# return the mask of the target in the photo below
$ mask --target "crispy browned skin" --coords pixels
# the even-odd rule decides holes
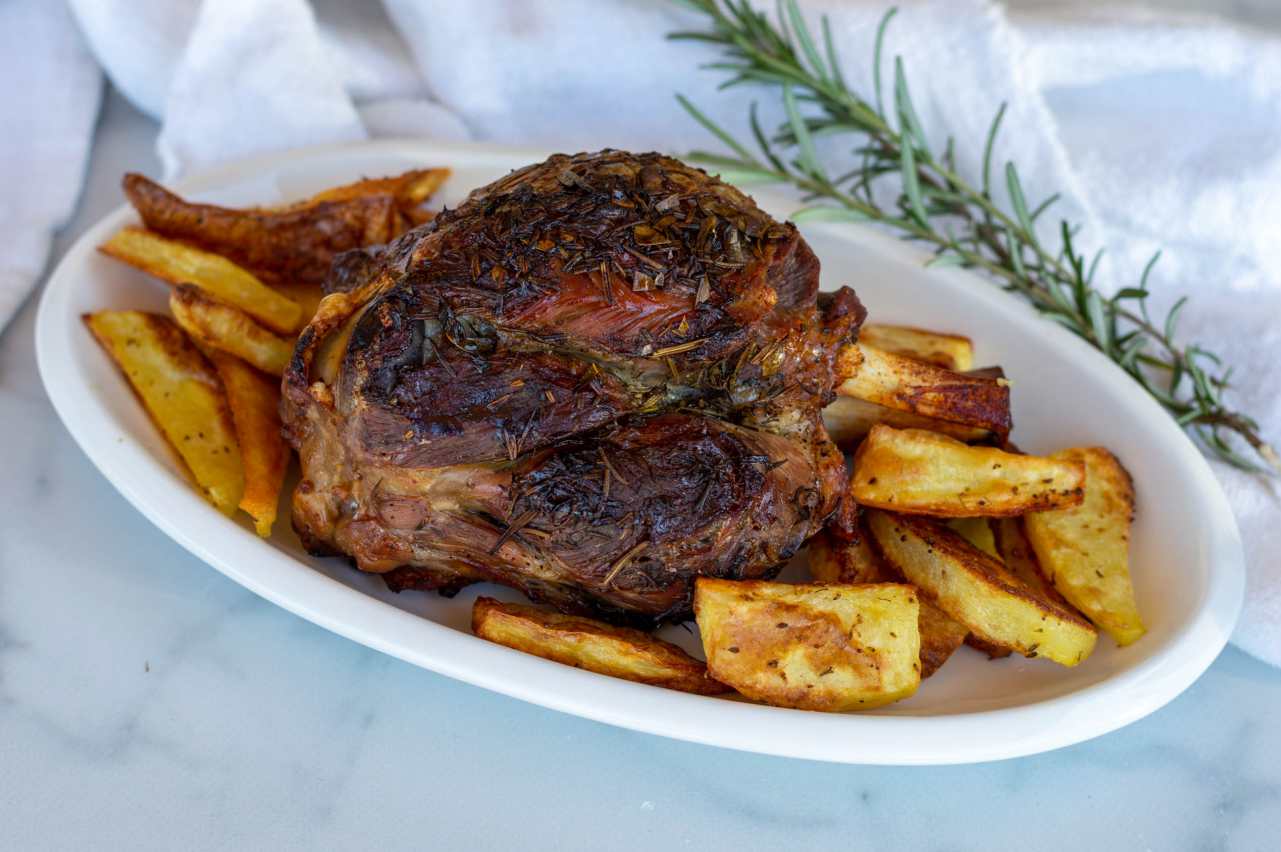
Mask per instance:
[[[709,677],[704,663],[694,659],[677,646],[636,629],[616,626],[580,616],[568,615],[531,606],[501,602],[487,597],[478,597],[472,609],[472,629],[475,634],[490,641],[551,660],[613,677],[704,695],[717,695],[730,691],[728,687]]]
[[[303,332],[285,380],[284,420],[304,471],[294,502],[294,524],[312,549],[349,554],[365,570],[385,572],[391,586],[454,590],[477,579],[502,582],[568,611],[645,621],[689,616],[695,576],[768,577],[822,525],[843,495],[844,462],[822,428],[819,412],[832,395],[834,355],[855,336],[864,311],[848,288],[817,301],[818,262],[793,226],[774,222],[739,191],[665,156],[607,151],[552,158],[476,190],[463,204],[380,251],[350,253],[338,259],[318,316]]]
[[[341,252],[391,241],[402,231],[402,219],[394,195],[387,193],[355,196],[294,206],[278,210],[234,209],[186,201],[142,175],[130,172],[123,179],[124,192],[149,229],[170,237],[189,241],[260,273],[270,273],[278,279],[318,284],[327,276],[332,258]]]
[[[979,550],[955,531],[929,517],[901,515],[875,510],[868,513],[868,526],[881,554],[927,598],[991,646],[1010,649],[1029,657],[1043,656],[1068,667],[1078,664],[1092,652],[1097,636],[1096,630],[1080,614],[1046,599],[1009,572],[999,560]]]
[[[999,371],[986,370],[960,373],[910,357],[879,349],[866,343],[844,348],[838,359],[836,369],[840,382],[836,391],[841,395],[877,405],[900,416],[940,424],[940,430],[964,439],[970,430],[982,430],[1000,442],[1005,439],[1012,427],[1009,386]]]

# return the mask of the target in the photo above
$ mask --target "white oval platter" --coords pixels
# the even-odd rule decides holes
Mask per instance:
[[[956,269],[924,269],[921,251],[866,227],[815,224],[804,231],[822,263],[823,287],[852,284],[876,321],[903,322],[967,334],[976,341],[977,364],[1002,364],[1013,383],[1015,440],[1029,452],[1096,444],[1111,447],[1134,474],[1139,506],[1132,541],[1133,578],[1149,633],[1124,650],[1103,636],[1093,657],[1075,669],[1018,657],[995,661],[964,647],[908,701],[863,714],[821,714],[697,696],[627,682],[552,663],[477,639],[468,633],[470,602],[481,593],[517,600],[513,593],[487,585],[472,587],[450,600],[426,592],[389,593],[378,578],[358,573],[342,560],[307,557],[290,529],[286,495],[274,538],[261,541],[246,521],[224,518],[198,495],[121,377],[86,331],[80,315],[103,308],[166,310],[167,286],[95,252],[96,245],[137,218],[123,206],[88,231],[63,257],[43,292],[37,323],[37,352],[41,377],[59,415],[82,449],[121,494],[168,536],[237,583],[326,629],[424,668],[546,707],[658,735],[775,755],[865,764],[943,764],[1002,759],[1061,747],[1112,731],[1151,713],[1186,689],[1214,660],[1232,632],[1243,597],[1243,556],[1230,508],[1203,458],[1164,412],[1103,356],[988,283]],[[298,150],[242,161],[180,182],[175,189],[199,199],[224,204],[269,204],[293,200],[326,186],[430,164],[454,169],[442,201],[454,206],[470,189],[544,156],[541,152],[411,141],[379,142]],[[795,205],[757,193],[759,202],[783,218]],[[697,637],[671,626],[662,635],[695,650]]]

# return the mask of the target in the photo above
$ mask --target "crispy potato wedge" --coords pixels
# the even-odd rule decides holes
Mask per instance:
[[[1091,653],[1097,639],[1097,630],[1077,613],[1045,599],[1011,575],[998,560],[983,553],[945,525],[927,518],[874,511],[868,513],[869,528],[883,556],[937,605],[986,643],[1011,649],[1027,657],[1045,657],[1066,666],[1075,666]]]
[[[808,542],[808,565],[811,578],[820,583],[854,584],[903,582],[903,577],[884,561],[874,547],[864,521],[861,517],[858,526],[859,536],[849,541],[839,540],[824,530]],[[920,635],[919,657],[921,664],[921,678],[927,678],[937,671],[966,640],[969,630],[949,616],[924,597],[919,600],[918,630]]]
[[[735,581],[701,577],[696,580],[694,607],[711,676],[753,699],[778,706],[833,712],[877,707],[912,695],[920,684],[918,616],[917,590],[902,584],[841,585],[796,585],[759,581]]]
[[[859,399],[891,409],[962,426],[986,430],[1000,442],[1007,436],[1012,426],[1009,397],[1009,382],[1003,378],[959,373],[931,364],[881,350],[864,343],[843,346],[836,360],[837,395]]]
[[[866,436],[874,425],[881,424],[904,429],[923,429],[944,434],[966,443],[990,440],[995,437],[991,431],[983,428],[934,419],[845,396],[837,396],[822,412],[823,421],[830,437],[843,450],[852,451]]]
[[[284,333],[292,333],[298,329],[303,319],[303,309],[299,304],[263,284],[256,276],[223,257],[139,228],[127,228],[114,235],[99,248],[101,252],[173,284],[191,283],[217,299],[240,309],[273,330]]]
[[[289,451],[281,434],[281,423],[278,410],[281,396],[279,382],[272,380],[240,359],[221,351],[210,349],[205,353],[219,374],[226,393],[241,451],[245,485],[239,507],[254,519],[257,533],[262,537],[269,537],[276,517],[280,493],[289,457]]]
[[[319,285],[294,281],[282,281],[272,285],[272,289],[299,305],[301,320],[301,325],[305,325],[314,317],[325,294]]]
[[[488,597],[480,597],[475,602],[472,612],[472,629],[475,635],[493,642],[551,660],[613,677],[699,694],[712,695],[728,692],[729,688],[709,677],[704,664],[688,655],[679,647],[638,630],[614,626],[591,619],[563,614],[526,605],[504,603]]]
[[[880,557],[873,549],[866,533],[850,541],[840,541],[825,530],[820,532],[809,540],[807,566],[811,577],[816,583],[839,584],[858,584],[890,582],[890,578]]]
[[[1031,545],[1026,536],[1023,516],[991,519],[998,553],[1008,571],[1037,592],[1062,606],[1074,609],[1068,601],[1062,597],[1045,576],[1039,565]]]
[[[1001,557],[996,546],[994,534],[988,518],[978,517],[970,518],[952,518],[946,521],[946,525],[959,534],[971,544],[983,552],[999,560]]]
[[[1138,611],[1130,575],[1128,555],[1129,533],[1135,502],[1131,478],[1117,458],[1104,448],[1072,448],[1055,454],[1052,458],[1084,464],[1086,470],[1085,501],[1075,508],[1030,514],[1024,518],[1026,533],[1042,569],[1057,591],[1123,647],[1143,636],[1145,629]]]
[[[199,343],[237,356],[264,372],[277,376],[282,375],[293,351],[292,343],[257,324],[243,311],[209,297],[194,285],[182,284],[170,293],[170,308],[178,324]]]
[[[856,451],[849,495],[861,505],[909,513],[949,517],[994,517],[1079,505],[1083,498],[1084,464],[1074,460],[1011,454],[995,448],[969,446],[951,438],[922,430],[899,430],[877,424]]]
[[[102,311],[83,317],[89,329],[124,374],[154,422],[177,453],[208,500],[224,514],[233,515],[244,491],[244,476],[235,428],[225,395],[216,373],[183,333],[168,317],[137,311]]]
[[[1001,558],[996,549],[993,532],[988,518],[953,518],[946,521],[946,525],[979,550],[997,559]],[[992,659],[1008,657],[1011,653],[1010,648],[987,641],[968,631],[964,643],[986,654]]]
[[[932,331],[916,327],[871,323],[862,326],[859,333],[859,342],[886,352],[926,362],[956,372],[964,372],[973,369],[973,347],[971,339],[964,336]]]
[[[428,221],[435,216],[433,212],[426,209],[425,204],[440,189],[452,172],[446,168],[426,169],[412,170],[399,175],[380,178],[366,178],[351,184],[330,188],[318,193],[295,207],[328,202],[347,201],[373,195],[391,195],[395,200],[398,211],[405,217],[407,226],[411,227]]]
[[[124,176],[123,190],[148,229],[172,238],[184,240],[224,256],[262,276],[274,276],[272,283],[291,280],[319,285],[326,278],[333,257],[342,251],[389,242],[405,230],[394,196],[384,193],[297,205],[280,210],[238,209],[188,202],[141,175],[132,173]]]

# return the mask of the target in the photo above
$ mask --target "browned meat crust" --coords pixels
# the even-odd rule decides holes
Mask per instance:
[[[294,524],[313,548],[349,554],[363,570],[384,572],[393,588],[436,588],[449,592],[477,579],[502,582],[567,610],[633,620],[688,617],[694,576],[753,578],[771,575],[834,511],[844,490],[844,463],[824,432],[818,414],[832,395],[834,353],[856,334],[865,312],[848,288],[817,301],[818,261],[792,225],[774,222],[738,190],[662,155],[607,151],[550,158],[475,191],[463,204],[382,249],[339,256],[320,312],[301,337],[285,381],[284,419],[305,474],[294,499]]]

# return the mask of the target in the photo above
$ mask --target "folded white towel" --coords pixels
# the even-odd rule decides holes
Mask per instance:
[[[101,94],[101,75],[64,5],[36,0],[10,0],[0,5],[0,116],[5,121],[0,137],[0,237],[5,249],[0,255],[0,331],[18,308],[45,266],[53,233],[72,214],[81,186]]]
[[[1183,330],[1238,363],[1238,402],[1259,416],[1268,435],[1281,436],[1281,275],[1281,145],[1281,46],[1273,39],[1216,21],[1065,3],[1009,15],[986,0],[907,1],[890,33],[887,53],[904,55],[918,111],[929,135],[966,141],[961,171],[976,173],[977,145],[997,104],[1010,103],[997,158],[1016,160],[1030,195],[1064,192],[1057,212],[1085,224],[1084,242],[1107,246],[1106,287],[1131,285],[1152,249],[1168,250],[1156,280],[1164,304],[1185,293],[1194,296]],[[164,121],[158,146],[170,175],[253,150],[397,133],[585,149],[608,145],[680,151],[709,144],[708,136],[677,107],[671,94],[682,91],[729,128],[742,129],[748,102],[761,96],[767,119],[778,115],[774,97],[740,89],[716,94],[719,75],[696,70],[712,56],[705,45],[665,41],[666,32],[701,23],[699,17],[673,4],[636,0],[472,0],[464,4],[385,0],[385,8],[327,0],[234,0],[201,4],[194,0],[72,0],[80,25],[111,79],[135,102]],[[1251,578],[1247,609],[1235,641],[1251,653],[1281,665],[1281,498],[1275,485],[1217,466],[1245,538]],[[870,87],[869,48],[885,3],[806,0],[806,14],[829,12],[850,80],[861,89]]]

